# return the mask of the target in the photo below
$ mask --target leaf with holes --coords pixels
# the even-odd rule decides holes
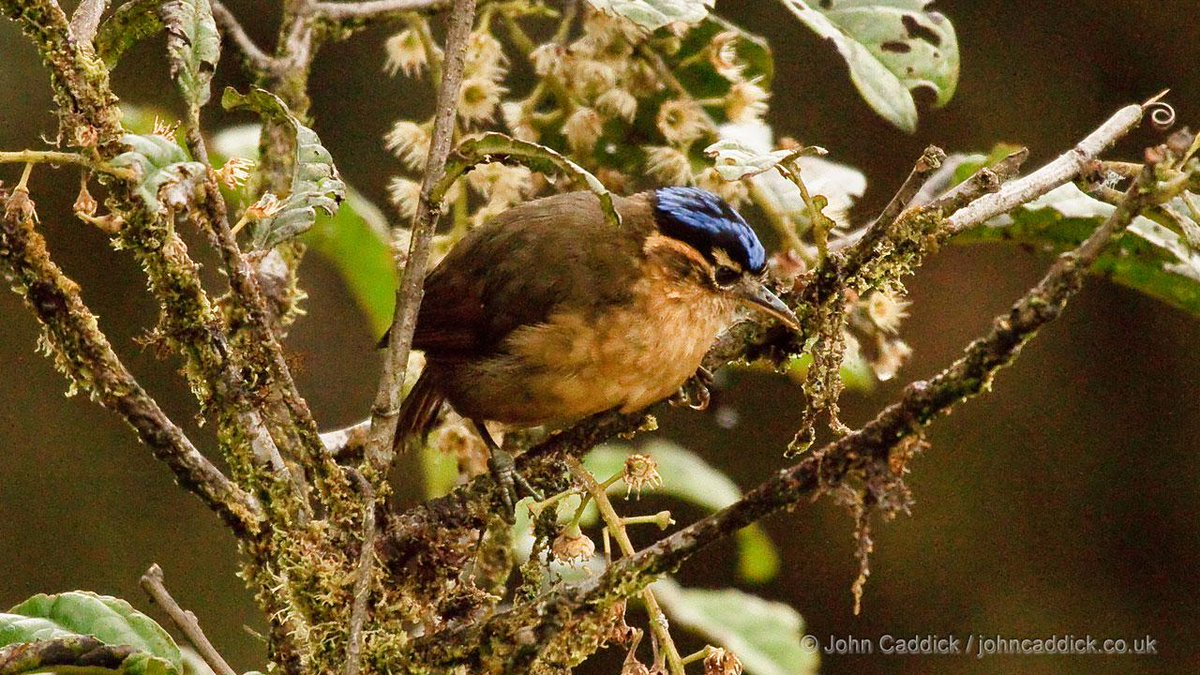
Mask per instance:
[[[159,13],[167,32],[167,46],[171,73],[185,99],[191,106],[203,106],[211,97],[210,85],[220,54],[220,39],[208,0],[171,0],[161,6]]]
[[[587,0],[590,4],[601,11],[621,16],[632,21],[642,27],[652,31],[674,22],[695,23],[705,19],[716,0]]]
[[[636,451],[648,455],[657,462],[664,483],[657,491],[712,511],[719,510],[741,498],[741,491],[730,478],[695,454],[668,441],[655,440]],[[763,529],[756,524],[740,530],[736,535],[739,547],[739,575],[745,580],[757,583],[765,583],[776,576],[779,566],[778,553]],[[585,459],[585,467],[601,480],[621,471],[628,456],[634,451],[629,446],[607,444],[592,450]],[[608,490],[617,494],[623,494],[624,489],[618,482]]]
[[[799,675],[817,672],[819,661],[816,649],[806,647],[802,640],[804,633],[804,620],[791,606],[767,600],[735,589],[714,590],[685,588],[668,577],[653,584],[651,588],[674,626],[682,626],[731,651],[741,661],[747,672],[757,675]]]
[[[135,192],[154,210],[160,212],[169,206],[176,207],[183,206],[190,200],[191,194],[204,178],[206,170],[203,164],[191,161],[184,150],[176,143],[160,136],[152,135],[125,134],[121,140],[132,149],[119,155],[109,162],[111,166],[133,169],[139,175]]]
[[[874,110],[894,125],[910,133],[917,127],[917,110],[910,90],[924,87],[934,90],[938,107],[947,104],[955,91],[959,72],[959,57],[956,33],[950,21],[942,14],[926,9],[932,0],[821,0],[817,3],[798,0],[781,0],[794,15],[821,37],[831,41],[848,64],[852,81],[866,101]]]
[[[93,637],[108,645],[133,647],[137,652],[124,662],[122,671],[138,675],[174,675],[183,671],[182,657],[177,645],[161,626],[122,600],[89,592],[76,591],[52,595],[36,595],[10,609],[8,613],[0,613],[0,647],[82,635]]]
[[[1102,254],[1091,271],[1200,317],[1200,251],[1187,237],[1163,224],[1180,225],[1178,218],[1188,214],[1177,213],[1188,208],[1181,196],[1165,207],[1172,212],[1171,217],[1151,211],[1153,218],[1141,215],[1131,223],[1127,231]],[[956,237],[956,243],[1006,242],[1043,249],[1055,253],[1076,248],[1116,207],[1086,195],[1073,184],[1066,184],[1012,212]],[[1190,230],[1193,223],[1182,225]]]
[[[268,249],[308,231],[315,223],[318,209],[333,216],[346,195],[346,189],[328,151],[323,147],[317,134],[294,117],[284,102],[274,94],[258,88],[252,88],[248,94],[243,95],[231,88],[226,88],[221,103],[226,110],[251,109],[267,119],[272,119],[285,124],[294,131],[294,172],[289,194],[283,200],[282,207],[278,213],[257,223],[254,236],[255,246],[260,249]]]

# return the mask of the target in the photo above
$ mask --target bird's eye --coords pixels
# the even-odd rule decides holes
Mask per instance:
[[[717,284],[722,287],[726,287],[731,286],[737,282],[741,275],[737,271],[727,267],[719,267],[716,271],[714,277]]]

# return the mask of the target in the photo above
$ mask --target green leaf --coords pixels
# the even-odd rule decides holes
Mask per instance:
[[[926,10],[932,0],[828,0],[817,4],[798,0],[782,0],[786,7],[819,36],[831,41],[848,64],[852,81],[868,104],[878,113],[894,125],[910,133],[916,130],[917,110],[910,90],[921,87],[933,89],[938,107],[947,104],[955,91],[959,72],[959,57],[956,33],[950,21],[940,13]]]
[[[193,106],[203,106],[211,97],[210,83],[220,55],[220,39],[208,0],[170,0],[162,5],[159,13],[167,32],[167,47],[171,73],[186,101]]]
[[[185,151],[176,143],[156,135],[125,134],[121,140],[132,149],[119,155],[109,162],[113,166],[132,169],[137,172],[139,177],[135,192],[153,209],[161,211],[170,205],[181,205],[186,202],[190,194],[205,177],[206,169],[203,164],[191,161]]]
[[[741,491],[729,477],[693,453],[669,441],[653,440],[636,451],[651,457],[657,462],[663,485],[657,491],[712,511],[716,511],[733,503],[741,497]],[[761,527],[755,524],[741,530],[736,534],[739,547],[739,574],[744,580],[762,584],[777,575],[780,563],[777,551]],[[584,466],[601,481],[621,471],[627,457],[634,451],[628,445],[606,444],[592,450],[585,458]],[[610,487],[609,492],[618,494],[625,490],[621,482]]]
[[[1179,233],[1143,215],[1132,221],[1127,231],[1103,253],[1091,271],[1200,317],[1200,252]],[[1090,197],[1071,184],[1066,184],[1012,212],[965,233],[954,240],[961,243],[1009,242],[1059,252],[1075,248],[1114,210],[1113,206]],[[1168,205],[1174,212],[1183,203]]]
[[[788,605],[763,599],[735,589],[710,590],[685,588],[667,577],[650,586],[674,625],[685,627],[733,652],[743,664],[747,673],[758,675],[797,675],[817,672],[819,662],[817,651],[803,648],[801,641],[804,634],[804,622],[801,616]]]
[[[108,645],[128,645],[139,652],[125,661],[124,670],[137,675],[176,675],[183,670],[182,656],[177,645],[161,626],[122,600],[89,592],[76,591],[52,595],[38,594],[0,615],[0,646],[82,635],[92,636]]]
[[[138,42],[154,35],[164,27],[163,19],[160,15],[161,0],[133,0],[119,6],[98,28],[94,41],[96,52],[110,70],[116,66],[124,52]]]
[[[352,296],[366,316],[374,335],[381,335],[390,327],[397,283],[395,264],[389,242],[390,236],[387,221],[381,210],[354,189],[347,187],[345,201],[333,216],[320,214],[311,230],[305,234],[301,241],[333,262],[341,274]]]
[[[587,0],[590,4],[600,11],[621,16],[630,20],[642,27],[652,31],[674,22],[697,23],[706,17],[716,0]]]
[[[223,94],[222,105],[226,110],[248,108],[267,118],[287,124],[295,132],[295,152],[291,193],[283,200],[282,209],[274,216],[257,222],[254,239],[257,248],[268,249],[308,231],[315,223],[318,209],[334,216],[346,194],[346,186],[342,181],[328,151],[323,147],[317,134],[294,117],[281,99],[265,90],[253,88],[245,96],[228,87]]]

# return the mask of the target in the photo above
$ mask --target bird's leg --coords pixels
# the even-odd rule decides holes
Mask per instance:
[[[669,399],[672,405],[686,405],[696,410],[705,410],[709,405],[711,398],[710,389],[714,381],[712,373],[701,365],[694,375],[685,382],[678,391]]]
[[[478,420],[470,420],[489,451],[488,465],[491,475],[501,489],[501,495],[507,514],[511,517],[515,512],[516,503],[522,495],[532,497],[536,500],[542,500],[540,492],[531,486],[516,469],[514,459],[511,454],[501,448],[491,436],[484,423]]]

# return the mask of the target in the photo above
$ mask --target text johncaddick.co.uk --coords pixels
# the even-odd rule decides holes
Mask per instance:
[[[1112,638],[1099,636],[1066,634],[1041,637],[1014,637],[968,633],[961,635],[896,635],[886,634],[875,637],[866,637],[850,635],[840,636],[831,635],[823,640],[813,635],[805,635],[800,642],[804,649],[828,655],[960,655],[978,658],[1005,655],[1157,655],[1157,640],[1148,635],[1129,638]]]

